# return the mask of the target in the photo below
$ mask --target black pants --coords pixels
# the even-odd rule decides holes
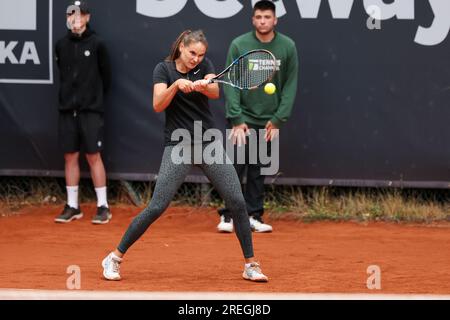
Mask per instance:
[[[247,145],[240,147],[245,149],[245,164],[239,164],[237,160],[237,145],[235,148],[234,167],[241,182],[244,198],[246,203],[247,211],[249,216],[260,217],[264,214],[264,184],[265,176],[261,174],[261,168],[266,167],[260,161],[259,156],[256,156],[256,163],[250,163],[250,148],[249,137],[247,137]],[[259,154],[259,147],[260,143],[265,143],[260,138],[259,130],[265,130],[264,126],[260,126],[248,124],[249,129],[253,129],[257,132],[252,132],[252,134],[256,134],[257,142],[257,154]],[[226,207],[218,210],[219,214],[229,218],[231,218],[230,211]],[[270,141],[267,145],[267,149],[270,156]]]
[[[147,207],[137,216],[135,217],[122,238],[118,248],[121,253],[125,253],[133,243],[139,239],[154,221],[160,217],[169,205],[176,192],[184,181],[190,170],[195,165],[189,164],[175,164],[172,160],[172,154],[173,146],[167,146],[165,148],[154,192],[151,200]],[[245,203],[237,175],[231,164],[204,164],[196,165],[200,167],[224,200],[226,205],[230,210],[230,214],[234,221],[237,236],[243,253],[245,258],[250,258],[254,256],[252,239],[252,235],[248,218],[245,208]]]

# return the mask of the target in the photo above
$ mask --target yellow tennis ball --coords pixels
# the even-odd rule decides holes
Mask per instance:
[[[267,83],[264,88],[265,93],[270,95],[274,93],[275,93],[276,89],[276,86],[272,83]]]

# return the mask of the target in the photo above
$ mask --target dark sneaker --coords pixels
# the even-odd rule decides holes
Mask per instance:
[[[94,224],[105,224],[109,222],[112,217],[112,215],[108,207],[102,206],[97,208],[97,212],[95,216],[93,217],[92,222]]]
[[[79,208],[77,209],[73,208],[66,204],[63,211],[54,221],[58,223],[67,223],[72,221],[73,220],[77,220],[82,218],[83,214]]]

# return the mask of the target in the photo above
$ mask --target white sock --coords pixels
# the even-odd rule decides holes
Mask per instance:
[[[109,207],[107,201],[107,187],[105,186],[106,187],[95,188],[96,193],[97,197],[97,207],[106,206],[104,207]]]
[[[114,254],[116,253],[112,252],[111,251],[112,258],[118,261],[122,261],[122,258],[121,258]]]
[[[67,192],[67,204],[71,207],[77,209],[78,209],[78,186],[66,186]]]
[[[248,268],[253,264],[251,263],[245,263],[245,267]]]

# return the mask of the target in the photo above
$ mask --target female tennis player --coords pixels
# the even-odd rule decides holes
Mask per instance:
[[[171,53],[166,59],[155,67],[153,75],[153,107],[156,112],[165,112],[165,147],[156,184],[152,198],[148,206],[137,216],[133,220],[126,231],[116,249],[107,256],[102,262],[104,278],[108,280],[120,280],[120,265],[127,250],[140,238],[153,222],[161,216],[168,206],[194,164],[176,161],[173,160],[174,149],[179,145],[179,141],[172,141],[172,134],[178,129],[187,130],[194,139],[188,142],[193,149],[196,143],[201,143],[203,150],[209,142],[200,142],[194,134],[200,130],[197,126],[201,126],[201,133],[214,127],[213,117],[209,107],[209,99],[219,99],[219,88],[217,83],[208,84],[208,80],[215,76],[214,66],[209,59],[205,57],[209,45],[204,34],[201,30],[193,31],[187,30],[182,32],[173,45]],[[268,277],[263,274],[254,256],[251,230],[246,210],[246,206],[238,177],[234,168],[230,161],[224,161],[220,164],[207,164],[202,161],[197,165],[204,172],[225,202],[226,207],[230,209],[235,226],[236,234],[243,252],[245,262],[243,274],[243,279],[260,282],[268,282]],[[223,152],[225,158],[227,153]]]

